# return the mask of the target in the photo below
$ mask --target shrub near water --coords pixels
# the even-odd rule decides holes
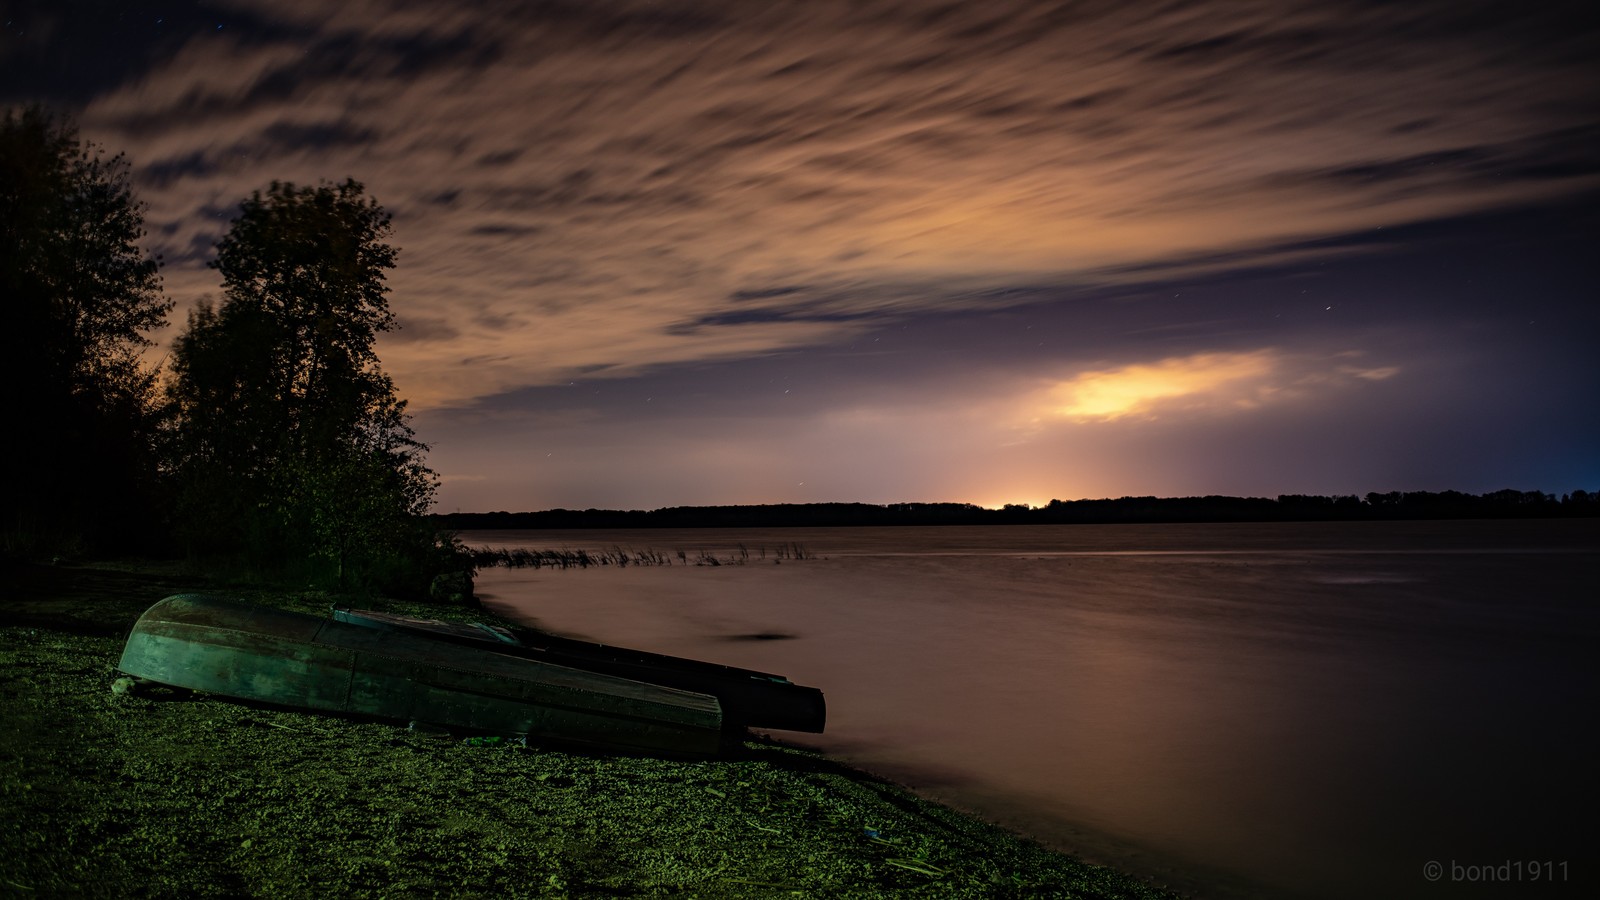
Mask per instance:
[[[373,345],[378,334],[395,328],[385,279],[399,252],[389,244],[390,217],[355,181],[307,188],[278,182],[244,200],[211,265],[223,276],[224,300],[219,307],[202,302],[172,346],[172,379],[167,388],[168,439],[165,454],[177,493],[180,531],[193,553],[240,553],[265,571],[306,561],[320,567],[333,584],[389,586],[399,577],[425,585],[439,571],[426,571],[441,548],[422,523],[438,485],[393,384],[380,365]]]

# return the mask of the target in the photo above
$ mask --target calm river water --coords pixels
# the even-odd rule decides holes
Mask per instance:
[[[1600,636],[1600,521],[1239,525],[1026,526],[833,529],[467,532],[469,545],[553,549],[655,549],[671,555],[672,566],[483,571],[479,591],[496,610],[557,633],[784,674],[826,691],[830,715],[825,736],[780,734],[1069,851],[1207,896],[1491,897],[1595,895],[1596,638]],[[712,568],[677,564],[676,552],[734,555],[742,543],[752,561]],[[774,549],[796,543],[817,559],[772,561]]]

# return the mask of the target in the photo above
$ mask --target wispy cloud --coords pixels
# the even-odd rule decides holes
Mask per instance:
[[[1410,222],[1542,201],[1597,184],[1595,109],[1594,31],[1568,28],[1561,3],[1517,10],[1442,2],[1396,5],[1258,0],[1189,4],[713,2],[671,9],[644,2],[426,7],[402,3],[259,3],[231,6],[226,28],[195,28],[163,58],[148,60],[90,94],[81,119],[89,135],[131,153],[172,292],[185,302],[216,288],[203,262],[238,198],[272,180],[361,179],[396,216],[395,308],[411,327],[381,348],[401,388],[419,407],[456,405],[519,387],[812,345],[929,310],[991,309],[1030,300],[1009,287],[1095,285],[1353,250],[1305,243]]]

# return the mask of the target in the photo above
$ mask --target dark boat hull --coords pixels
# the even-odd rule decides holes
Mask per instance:
[[[635,752],[712,755],[721,747],[721,707],[715,697],[440,641],[413,634],[389,632],[211,596],[189,594],[166,598],[142,614],[129,637],[119,667],[126,674],[164,684],[249,700],[330,712],[364,715]]]
[[[337,621],[382,630],[420,635],[454,644],[495,648],[499,653],[715,696],[721,704],[725,721],[731,728],[754,727],[817,733],[824,731],[826,708],[821,690],[793,683],[780,675],[543,634],[522,639],[493,626],[461,624],[406,617],[369,610],[336,608],[333,613]]]

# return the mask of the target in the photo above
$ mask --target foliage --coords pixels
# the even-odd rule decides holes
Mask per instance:
[[[426,447],[417,440],[391,381],[381,370],[373,345],[377,334],[393,327],[384,272],[396,264],[389,217],[356,181],[302,188],[280,182],[244,201],[212,264],[222,275],[225,298],[220,308],[204,303],[191,314],[187,328],[174,344],[170,398],[173,467],[181,484],[180,509],[187,539],[199,550],[242,546],[260,563],[302,557],[318,560],[341,582],[437,550],[431,538],[418,543],[417,523],[431,502],[437,479],[421,460]]]
[[[37,107],[8,111],[0,125],[0,291],[9,321],[0,338],[0,351],[21,378],[7,380],[7,413],[27,430],[6,443],[6,471],[13,473],[13,509],[3,524],[9,546],[26,532],[92,540],[141,518],[153,467],[150,442],[154,374],[141,363],[141,351],[151,343],[144,333],[163,325],[173,304],[160,293],[159,262],[140,249],[144,207],[132,197],[126,159],[120,154],[107,159],[95,145],[80,141],[74,127]]]

